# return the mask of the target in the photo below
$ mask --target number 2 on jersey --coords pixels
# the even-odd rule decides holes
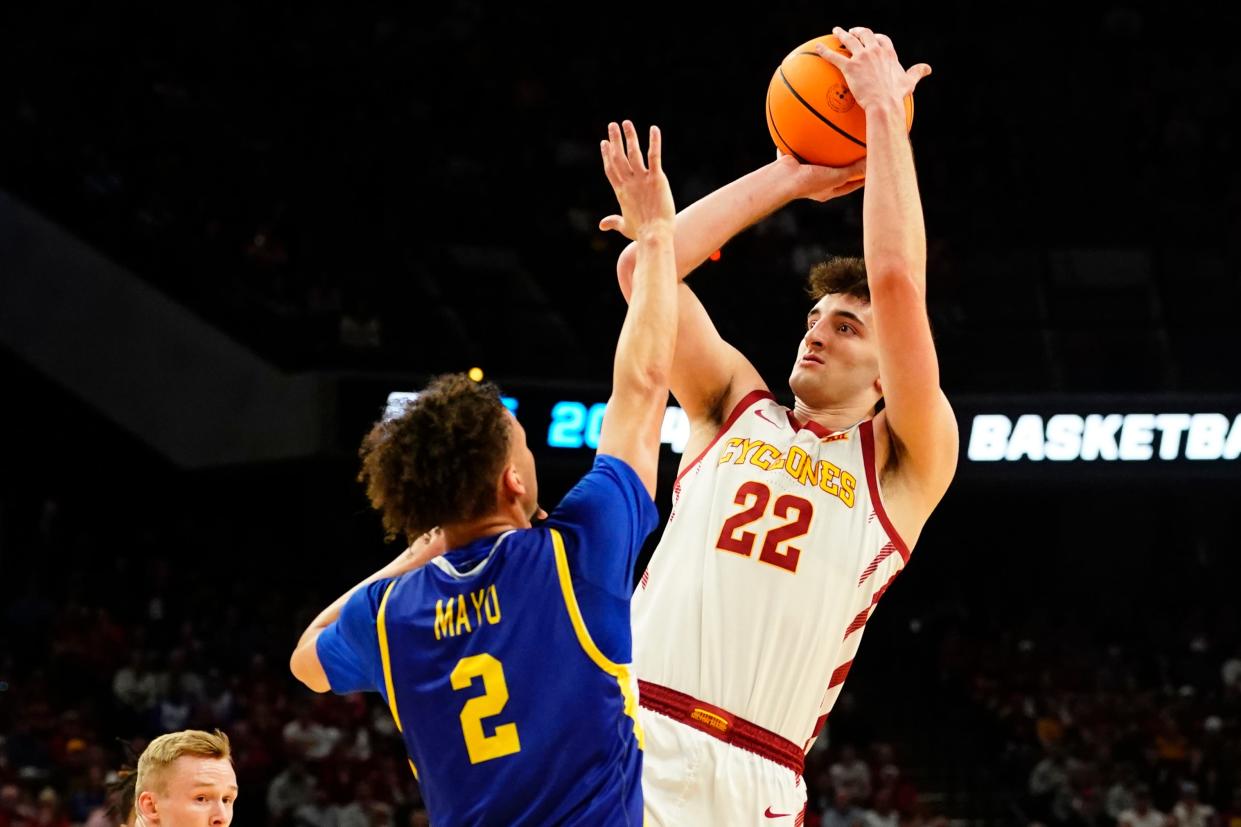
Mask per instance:
[[[814,508],[809,500],[789,494],[784,494],[775,500],[773,511],[775,517],[789,519],[791,511],[797,514],[793,521],[767,531],[758,560],[795,573],[801,552],[800,548],[787,544],[782,551],[780,546],[808,533]],[[755,481],[747,481],[740,486],[733,501],[744,509],[726,520],[717,541],[717,549],[747,556],[752,555],[756,537],[755,532],[739,530],[765,516],[772,492],[765,484]]]
[[[464,689],[472,685],[475,678],[482,677],[485,693],[466,702],[460,714],[462,729],[471,765],[520,752],[520,745],[516,725],[511,723],[496,726],[494,735],[489,736],[484,733],[481,719],[499,714],[508,702],[509,696],[501,662],[491,655],[485,653],[461,659],[450,674],[451,684],[454,690]]]

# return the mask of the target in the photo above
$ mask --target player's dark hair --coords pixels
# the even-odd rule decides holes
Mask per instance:
[[[402,534],[410,543],[436,526],[484,517],[495,505],[496,481],[508,458],[510,430],[498,389],[491,383],[476,383],[463,374],[445,374],[437,378],[397,417],[377,422],[363,440],[359,452],[362,463],[358,478],[365,486],[372,507],[381,512],[386,537],[391,540]]]
[[[109,801],[108,814],[115,824],[131,824],[129,820],[135,809],[137,772],[134,768],[126,766],[119,769],[116,774],[116,779],[107,785],[106,793]]]
[[[806,289],[812,300],[817,301],[826,295],[844,294],[870,303],[870,294],[864,260],[857,257],[834,257],[811,267]]]

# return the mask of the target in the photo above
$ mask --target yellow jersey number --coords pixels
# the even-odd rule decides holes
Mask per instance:
[[[494,734],[489,736],[484,733],[482,719],[498,715],[508,702],[509,696],[501,662],[488,653],[462,658],[450,674],[453,690],[464,689],[472,685],[475,678],[481,677],[485,691],[483,695],[469,699],[465,704],[460,714],[461,725],[471,764],[477,764],[519,752],[520,746],[516,725],[512,723],[497,725]]]

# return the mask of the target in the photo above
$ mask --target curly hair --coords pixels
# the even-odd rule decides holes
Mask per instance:
[[[864,260],[857,257],[834,257],[813,266],[810,271],[806,291],[815,302],[827,295],[836,294],[845,294],[870,303],[870,294]]]
[[[510,432],[498,389],[492,383],[476,383],[463,374],[440,375],[397,417],[377,422],[364,439],[358,452],[362,463],[358,478],[365,486],[372,507],[380,512],[388,541],[402,535],[411,542],[440,524],[481,518],[495,506],[495,482],[507,462]]]

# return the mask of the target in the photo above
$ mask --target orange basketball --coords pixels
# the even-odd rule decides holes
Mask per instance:
[[[835,167],[846,166],[866,156],[866,129],[865,114],[850,92],[840,71],[818,55],[814,50],[816,44],[823,43],[829,48],[846,55],[851,54],[833,34],[811,40],[792,51],[776,70],[769,86],[766,102],[766,119],[773,140],[779,149],[805,163]],[[912,95],[905,100],[907,130],[912,124],[913,114]]]

